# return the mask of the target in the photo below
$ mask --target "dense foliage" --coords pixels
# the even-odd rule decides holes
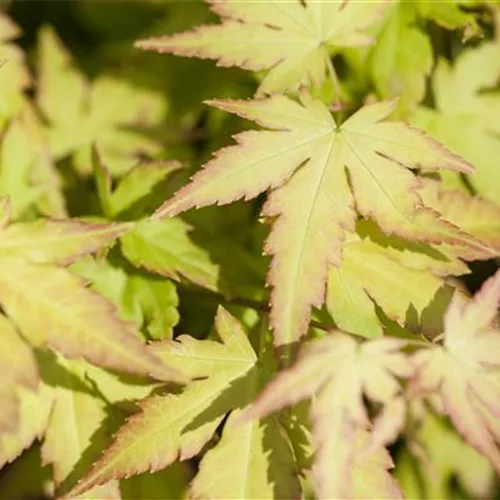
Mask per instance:
[[[219,499],[494,498],[499,496],[500,444],[500,172],[500,4],[485,0],[258,0],[154,1],[100,2],[77,0],[72,2],[0,3],[0,404],[0,498]]]

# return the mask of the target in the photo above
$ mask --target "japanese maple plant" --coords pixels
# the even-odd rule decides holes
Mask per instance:
[[[50,26],[39,31],[36,71],[31,72],[15,40],[19,30],[7,15],[0,16],[0,92],[0,194],[0,372],[0,464],[5,466],[0,482],[11,488],[17,474],[43,473],[43,494],[56,498],[199,498],[222,499],[493,498],[500,466],[500,272],[496,272],[500,250],[500,12],[497,2],[475,0],[438,1],[418,0],[206,0],[214,16],[196,25],[167,23],[168,36],[149,32],[126,51],[171,70],[177,79],[176,58],[210,59],[222,67],[238,67],[248,72],[219,73],[222,83],[213,86],[199,70],[214,71],[215,64],[208,61],[183,77],[192,85],[221,91],[222,96],[193,92],[205,100],[181,111],[173,104],[182,97],[183,86],[170,86],[167,95],[117,75],[85,76]],[[212,157],[194,154],[189,136],[200,124]],[[488,272],[469,288],[470,263],[487,262]],[[70,193],[86,193],[93,209],[80,210]],[[234,89],[231,76],[246,82]]]

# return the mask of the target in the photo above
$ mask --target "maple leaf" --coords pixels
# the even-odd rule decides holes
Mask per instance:
[[[394,246],[385,246],[376,242],[378,234],[366,220],[357,225],[367,231],[361,238],[355,232],[347,237],[343,251],[343,259],[339,267],[330,266],[328,274],[326,306],[337,326],[344,331],[370,338],[382,336],[383,328],[376,311],[377,304],[388,317],[403,326],[408,318],[408,314],[413,311],[420,315],[431,302],[437,292],[445,283],[442,275],[453,274],[465,274],[469,271],[463,264],[445,259],[439,260],[440,255],[436,254],[436,260],[426,254],[405,247],[403,241],[398,242],[403,246],[402,251],[396,247],[398,240],[393,237],[391,242]],[[369,236],[375,236],[374,241]]]
[[[386,470],[393,465],[383,448],[377,447],[364,454],[365,446],[368,442],[367,429],[370,424],[363,400],[364,395],[374,402],[386,405],[394,401],[400,390],[396,376],[407,377],[412,371],[407,359],[399,350],[405,343],[399,340],[387,338],[366,342],[360,345],[350,336],[340,333],[334,333],[306,344],[295,363],[285,371],[281,371],[239,418],[243,422],[262,417],[314,395],[311,411],[312,437],[315,453],[313,470],[318,496],[322,498],[358,498],[356,483],[362,485],[370,482],[375,473],[378,479],[373,482],[379,486],[369,492],[372,498],[400,498],[400,492]],[[364,464],[369,464],[365,471]],[[365,497],[366,492],[359,495]],[[393,420],[393,425],[399,424]]]
[[[216,289],[219,276],[219,268],[211,260],[207,252],[191,241],[188,234],[192,229],[191,225],[179,219],[158,221],[150,221],[142,219],[137,221],[120,240],[121,249],[127,260],[136,266],[175,280],[186,279],[209,289]],[[115,190],[111,190],[111,176],[96,150],[93,150],[93,161],[100,201],[105,215],[110,218],[134,218],[138,206],[149,201],[151,191],[181,166],[176,162],[157,162],[149,164],[141,164],[131,169],[120,181]],[[145,210],[139,210],[141,219]]]
[[[37,439],[42,437],[46,429],[53,403],[53,393],[51,388],[42,384],[37,392],[21,388],[19,392],[20,408],[16,433],[2,433],[0,436],[0,469],[15,459]]]
[[[435,100],[435,110],[425,107],[418,108],[411,119],[412,123],[425,130],[452,150],[461,155],[476,166],[476,172],[468,178],[476,192],[482,196],[500,204],[500,195],[497,186],[498,159],[500,152],[499,128],[497,117],[500,111],[500,98],[498,92],[490,89],[494,89],[500,75],[500,64],[498,56],[498,43],[488,42],[473,50],[466,50],[461,53],[453,65],[441,58],[438,63],[432,79],[432,87]],[[451,183],[449,177],[455,174],[446,174],[445,180]]]
[[[236,136],[238,145],[223,149],[184,187],[158,209],[154,217],[172,216],[189,209],[217,203],[226,204],[241,198],[249,199],[268,189],[273,189],[263,209],[263,215],[276,220],[263,251],[274,256],[267,282],[274,287],[271,299],[271,316],[277,346],[293,343],[306,332],[312,306],[320,307],[323,302],[328,265],[339,266],[346,232],[353,232],[358,211],[361,215],[375,219],[384,232],[393,233],[414,241],[437,242],[463,240],[450,224],[440,220],[435,212],[424,207],[416,191],[420,184],[419,179],[408,169],[415,168],[470,171],[470,165],[446,150],[438,143],[400,122],[383,122],[394,109],[394,102],[383,102],[364,107],[339,126],[323,103],[304,95],[300,104],[284,96],[274,96],[268,99],[245,101],[212,101],[213,105],[256,122],[270,130],[244,132]]]
[[[423,186],[419,191],[425,205],[434,208],[441,214],[443,218],[475,237],[478,244],[474,245],[436,245],[435,248],[449,256],[458,257],[465,260],[486,260],[500,256],[500,205],[479,196],[473,196],[462,189],[440,190],[440,183],[426,178]]]
[[[12,201],[13,218],[18,218],[24,214],[26,210],[35,207],[44,215],[56,217],[66,217],[65,202],[61,190],[61,182],[49,153],[48,147],[41,131],[41,125],[32,106],[26,100],[16,115],[10,122],[2,138],[0,150],[0,194],[9,196]]]
[[[121,318],[128,321],[132,321],[140,328],[144,328],[151,338],[157,340],[163,340],[172,337],[173,329],[179,319],[177,308],[179,301],[175,285],[172,281],[147,274],[141,274],[125,271],[124,267],[103,259],[94,260],[91,256],[80,260],[71,266],[71,271],[89,281],[91,288],[116,305]]]
[[[418,464],[419,472],[424,472],[420,485],[422,489],[416,497],[429,498],[449,498],[453,496],[452,488],[453,480],[458,481],[468,494],[470,498],[492,498],[495,478],[494,470],[485,458],[461,438],[443,417],[438,415],[422,404],[422,400],[413,400],[410,406],[413,410],[411,416],[414,421],[410,424],[414,430],[407,438],[409,444],[407,453],[411,452],[413,456],[419,460]],[[413,497],[410,493],[405,491],[408,498]]]
[[[376,38],[376,42],[369,54],[370,70],[378,96],[384,99],[398,97],[398,112],[405,114],[423,99],[425,93],[426,77],[430,73],[433,62],[432,46],[428,37],[417,25],[418,15],[418,2],[408,2],[404,0],[397,0],[392,2],[385,14],[381,29]]]
[[[72,154],[76,167],[82,172],[88,173],[91,165],[91,145],[98,142],[103,155],[113,167],[115,174],[122,173],[135,163],[134,156],[137,152],[153,156],[161,151],[161,145],[141,131],[146,127],[157,124],[161,119],[165,111],[165,102],[157,92],[139,89],[125,80],[102,75],[90,84],[84,76],[74,65],[70,57],[51,28],[43,28],[40,32],[40,47],[39,74],[36,100],[48,123],[47,132],[52,153],[57,160]]]
[[[19,420],[19,404],[18,387],[21,386],[27,389],[36,390],[39,382],[38,368],[32,351],[19,336],[11,322],[4,316],[0,314],[0,371],[2,382],[0,389],[0,399],[3,411],[0,420],[0,433],[16,431]]]
[[[107,367],[145,375],[153,373],[163,379],[176,378],[176,374],[148,351],[139,339],[140,335],[132,325],[119,319],[112,305],[97,294],[87,289],[83,280],[56,264],[68,264],[83,255],[93,252],[111,242],[125,230],[128,225],[100,224],[88,224],[76,221],[39,221],[13,224],[0,229],[0,302],[8,315],[27,339],[36,346],[47,343],[69,357],[82,357]],[[0,208],[0,218],[5,226],[9,219],[9,203],[4,199]]]
[[[248,2],[207,0],[211,9],[223,19],[223,24],[202,26],[190,31],[170,36],[138,41],[136,47],[184,56],[218,60],[219,66],[235,66],[254,71],[269,70],[259,88],[259,93],[272,93],[295,88],[300,85],[318,86],[324,81],[330,65],[330,51],[335,48],[367,44],[372,40],[363,30],[378,20],[378,12],[384,5],[386,1],[360,2],[348,0],[340,2],[318,2],[309,0],[286,2],[275,1]]]
[[[497,310],[500,299],[500,272],[487,281],[473,298],[467,301],[462,295],[456,294],[447,310],[444,321],[444,344],[420,351],[414,355],[413,362],[417,370],[413,386],[415,393],[425,395],[438,394],[444,411],[464,438],[491,462],[497,471],[500,471],[500,452],[495,442],[500,442],[500,432],[497,415],[500,386],[499,370],[500,362],[498,355],[500,344],[500,331],[492,326],[497,314]]]
[[[6,15],[2,12],[0,15],[0,60],[2,64],[0,71],[0,124],[3,128],[6,120],[14,116],[21,107],[24,100],[23,92],[31,85],[31,78],[25,62],[25,56],[23,50],[10,42],[21,34],[19,27]]]
[[[247,406],[269,375],[271,355],[265,356],[259,361],[239,323],[220,307],[216,317],[216,329],[223,343],[210,340],[199,341],[184,334],[175,341],[166,341],[155,345],[154,352],[174,368],[181,370],[192,380],[181,393],[151,396],[141,403],[141,413],[132,416],[114,437],[114,442],[69,495],[79,494],[96,485],[135,474],[162,469],[177,459],[186,460],[199,453],[227,414],[233,410]],[[279,424],[272,419],[257,425],[252,423],[242,428],[234,428],[230,423],[233,419],[231,414],[225,425],[222,441],[203,458],[202,470],[220,469],[222,462],[227,472],[240,480],[220,486],[219,493],[237,497],[243,493],[264,493],[266,497],[275,496],[275,487],[285,499],[296,495],[298,486],[293,467],[293,457],[291,448],[284,434],[278,432]],[[203,494],[207,485],[207,473],[203,471],[201,477],[193,485],[194,491]],[[245,449],[241,462],[234,463],[233,441],[241,443]],[[270,456],[279,461],[280,467],[274,469]]]

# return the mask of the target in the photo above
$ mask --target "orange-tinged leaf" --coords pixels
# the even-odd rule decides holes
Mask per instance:
[[[416,374],[413,386],[414,390],[425,395],[439,394],[443,407],[457,429],[469,443],[488,459],[495,468],[500,472],[500,451],[497,444],[500,440],[500,429],[498,422],[500,391],[500,331],[491,326],[495,319],[500,298],[500,272],[487,281],[476,295],[468,301],[462,295],[456,294],[449,307],[445,317],[444,330],[444,345],[415,353],[414,360]]]
[[[360,345],[350,336],[340,333],[335,333],[313,341],[303,349],[294,365],[279,374],[266,388],[253,404],[243,412],[240,421],[245,421],[264,416],[313,395],[311,412],[312,426],[312,438],[315,449],[315,455],[313,471],[318,497],[323,498],[355,498],[356,482],[364,484],[364,480],[357,478],[356,465],[364,455],[377,457],[381,450],[380,443],[367,451],[366,445],[370,443],[370,439],[363,440],[363,446],[358,446],[359,435],[365,433],[370,423],[363,400],[363,394],[372,401],[386,405],[391,405],[401,391],[396,377],[406,377],[412,372],[408,359],[398,350],[405,344],[397,339],[386,338],[367,342]],[[370,494],[379,498],[400,498],[400,493],[386,471],[392,464],[375,458],[375,471],[380,479]],[[365,477],[375,476],[374,469]],[[397,412],[392,422],[397,423]]]
[[[339,126],[325,105],[303,93],[300,104],[280,94],[267,99],[244,101],[211,101],[213,105],[258,123],[270,130],[244,132],[236,137],[238,144],[221,150],[192,180],[159,208],[154,217],[172,216],[191,208],[252,198],[266,190],[271,190],[263,209],[263,215],[273,220],[274,224],[263,251],[274,256],[267,281],[273,288],[271,299],[271,316],[276,346],[292,344],[306,333],[312,307],[321,307],[324,301],[328,267],[340,265],[346,233],[354,233],[357,214],[374,219],[384,232],[418,242],[475,244],[475,239],[466,235],[452,224],[441,219],[437,212],[424,206],[418,191],[422,183],[411,170],[416,169],[436,170],[441,169],[469,172],[472,168],[468,163],[444,149],[439,143],[401,122],[383,121],[394,109],[394,102],[383,102],[365,106]]]
[[[0,392],[0,399],[2,410],[0,418],[0,433],[13,432],[17,431],[19,420],[19,402],[18,387],[22,386],[28,389],[35,390],[39,382],[39,376],[36,361],[32,351],[20,337],[11,323],[6,317],[0,314],[0,375],[1,379]]]
[[[270,93],[298,87],[302,84],[318,86],[325,80],[328,69],[329,52],[331,48],[364,45],[373,40],[363,32],[365,28],[377,21],[379,11],[386,2],[382,0],[367,3],[348,0],[341,2],[317,2],[313,0],[282,2],[278,0],[249,2],[207,0],[213,9],[224,21],[219,25],[200,26],[194,30],[170,36],[141,40],[136,45],[141,48],[183,56],[217,60],[219,66],[237,66],[253,71],[270,70],[258,90],[262,93]]]
[[[89,361],[105,367],[142,375],[151,375],[162,380],[182,380],[181,375],[167,366],[147,350],[145,345],[139,340],[140,336],[132,324],[119,320],[114,307],[98,295],[86,288],[83,281],[65,269],[32,264],[12,258],[1,258],[0,263],[0,301],[8,314],[15,322],[25,337],[35,344],[48,344],[70,358],[83,357]]]

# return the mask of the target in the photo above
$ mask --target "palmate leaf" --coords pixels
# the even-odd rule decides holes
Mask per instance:
[[[430,73],[433,61],[432,47],[428,36],[416,26],[417,16],[416,2],[410,2],[403,0],[392,1],[390,8],[386,10],[386,15],[370,56],[370,69],[377,93],[383,99],[398,97],[398,109],[404,114],[423,99],[425,92],[426,76]]]
[[[443,59],[439,61],[432,79],[432,85],[436,106],[435,110],[425,107],[418,108],[411,119],[416,126],[421,127],[452,150],[461,155],[476,166],[476,172],[469,177],[469,181],[478,194],[500,205],[500,196],[498,188],[498,158],[500,154],[500,141],[498,137],[500,130],[498,119],[500,111],[500,95],[498,90],[493,90],[500,76],[499,43],[488,42],[473,50],[466,50],[460,54],[453,66]]]
[[[374,498],[400,498],[400,492],[387,471],[393,465],[385,450],[379,446],[371,447],[366,450],[366,446],[370,441],[367,429],[370,423],[363,401],[363,395],[376,403],[387,405],[394,401],[400,390],[396,377],[406,377],[412,372],[407,358],[399,351],[404,342],[388,338],[366,342],[360,345],[350,336],[340,333],[334,333],[306,344],[294,365],[279,374],[265,389],[239,419],[244,422],[268,415],[275,411],[314,395],[311,412],[312,426],[312,437],[315,451],[313,473],[319,498],[354,498],[370,496]],[[375,478],[372,490],[360,492]],[[392,418],[392,424],[397,427],[401,423]]]
[[[371,43],[371,38],[362,31],[378,20],[378,13],[386,2],[382,0],[361,2],[351,0],[328,2],[317,2],[313,0],[282,2],[278,0],[250,2],[207,0],[212,10],[223,19],[223,24],[199,27],[192,31],[165,37],[154,38],[137,42],[137,46],[144,49],[172,53],[177,55],[218,60],[220,66],[238,66],[252,71],[269,70],[259,89],[259,93],[273,93],[303,85],[319,86],[325,79],[328,69],[331,48],[353,46]]]
[[[16,433],[2,433],[0,436],[0,469],[15,459],[37,439],[41,438],[46,430],[53,404],[53,390],[49,387],[42,384],[37,392],[32,391],[22,388],[19,393],[20,403],[20,409]]]
[[[4,316],[0,314],[0,375],[1,379],[0,394],[0,400],[2,411],[0,418],[0,433],[11,432],[17,430],[19,419],[19,402],[18,387],[22,386],[27,389],[36,390],[39,382],[38,368],[32,351],[19,336],[11,322]]]
[[[419,351],[413,358],[416,371],[413,387],[415,392],[425,395],[438,394],[444,410],[454,425],[467,441],[489,460],[496,470],[500,472],[500,453],[498,446],[500,439],[500,429],[498,423],[498,402],[500,398],[500,331],[491,324],[495,322],[500,295],[500,272],[487,281],[473,299],[466,301],[460,294],[455,296],[446,313],[444,325],[444,345]]]
[[[141,403],[141,413],[132,416],[116,435],[112,444],[89,472],[69,494],[79,494],[96,485],[135,474],[162,469],[179,458],[185,460],[199,453],[209,440],[225,416],[234,409],[241,408],[248,404],[268,377],[270,356],[265,356],[259,360],[237,321],[221,308],[216,316],[216,329],[223,343],[209,340],[200,341],[188,336],[181,336],[177,341],[166,341],[155,346],[154,351],[172,367],[182,370],[187,377],[194,379],[181,393],[151,396]],[[234,429],[231,423],[233,419],[231,415],[225,425],[222,440],[204,459],[200,478],[193,483],[193,490],[202,496],[212,476],[205,471],[223,467],[232,477],[232,483],[218,486],[218,493],[236,498],[243,493],[265,493],[265,496],[291,498],[298,492],[298,482],[294,472],[292,450],[284,433],[278,432],[280,426],[275,419]],[[235,462],[233,440],[245,447],[245,456]]]
[[[361,239],[358,235],[354,234],[348,237],[345,244],[342,262],[339,267],[331,266],[328,273],[326,304],[336,325],[344,331],[370,338],[382,336],[383,327],[377,314],[375,305],[379,306],[389,318],[403,325],[413,311],[419,315],[430,303],[438,291],[444,284],[444,278],[428,271],[434,263],[429,263],[420,268],[411,266],[410,258],[402,252],[378,245],[368,238]],[[458,274],[465,274],[468,269],[457,262],[454,270],[449,264],[446,274],[453,270]],[[438,260],[435,264],[436,268],[440,267]]]
[[[245,132],[236,136],[238,145],[223,149],[183,188],[157,210],[155,217],[172,216],[189,209],[217,203],[224,204],[243,198],[249,199],[268,189],[273,189],[263,209],[263,215],[276,220],[265,246],[265,253],[274,255],[267,281],[273,286],[271,302],[271,316],[277,345],[291,344],[306,332],[312,306],[320,307],[323,302],[328,265],[339,266],[346,232],[354,232],[357,213],[375,219],[385,233],[394,233],[413,241],[454,243],[463,239],[453,226],[441,220],[437,213],[424,207],[416,191],[420,184],[419,179],[408,169],[415,168],[471,171],[470,165],[447,151],[438,143],[402,123],[382,121],[394,110],[394,103],[384,102],[364,107],[340,126],[336,124],[326,105],[303,94],[300,104],[284,96],[252,101],[214,101],[213,105],[256,122],[270,130]]]
[[[475,246],[449,245],[441,245],[434,247],[449,256],[471,261],[491,259],[500,256],[500,205],[479,196],[473,196],[462,189],[440,190],[440,183],[427,179],[419,192],[426,205],[434,208],[448,221],[464,230],[469,234],[474,236],[480,244]]]
[[[31,82],[31,78],[25,60],[25,54],[20,48],[10,42],[21,34],[20,30],[9,17],[2,12],[0,15],[0,60],[2,63],[0,70],[0,125],[3,127],[6,121],[14,116],[21,107],[24,99],[23,93],[29,86]]]
[[[177,323],[179,319],[177,308],[179,301],[175,285],[169,280],[147,274],[127,273],[123,267],[103,259],[96,260],[89,256],[80,260],[71,266],[71,271],[89,281],[91,288],[116,305],[121,318],[127,321],[133,321],[140,330],[144,329],[152,339],[161,340],[172,338],[173,328]]]
[[[140,153],[152,156],[161,152],[161,146],[158,141],[141,132],[144,128],[158,124],[166,111],[164,99],[156,92],[138,88],[123,79],[102,75],[90,84],[83,74],[76,68],[69,55],[54,32],[51,28],[43,28],[40,33],[39,48],[39,74],[36,100],[48,123],[48,135],[52,153],[57,160],[71,154],[79,171],[89,172],[91,165],[91,147],[94,142],[98,141],[103,156],[113,167],[115,174],[123,173],[135,163],[136,154]]]
[[[212,262],[207,252],[192,242],[189,236],[192,226],[180,219],[171,220],[167,219],[159,221],[138,220],[120,239],[121,249],[127,260],[136,266],[175,280],[185,279],[209,289],[216,289],[219,276],[219,267]],[[149,164],[140,164],[130,170],[120,181],[115,190],[111,190],[111,177],[107,168],[102,162],[98,153],[93,150],[93,161],[99,198],[104,213],[108,218],[129,219],[145,216],[141,205],[148,203],[149,194],[181,166],[176,162],[156,162]]]
[[[74,221],[49,221],[40,220],[30,223],[16,223],[0,229],[0,302],[8,315],[26,338],[35,345],[49,344],[70,358],[81,357],[105,367],[143,375],[153,374],[161,379],[176,378],[176,374],[146,349],[133,325],[119,319],[112,305],[97,294],[87,289],[82,280],[56,264],[69,264],[80,256],[94,251],[110,243],[126,229],[127,225],[103,224],[90,224]],[[9,219],[9,203],[3,199],[0,216],[5,227]]]

